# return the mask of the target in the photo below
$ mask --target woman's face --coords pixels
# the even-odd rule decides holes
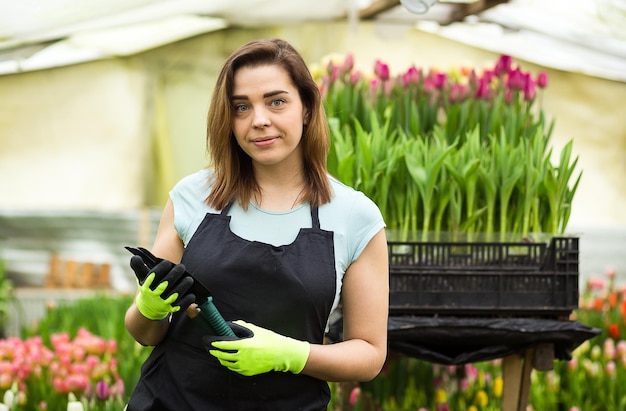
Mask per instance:
[[[235,71],[233,93],[230,100],[234,111],[232,128],[238,144],[251,158],[255,167],[280,166],[284,165],[301,167],[302,163],[300,141],[301,141],[306,113],[297,88],[293,84],[288,74],[282,67],[275,65],[264,65],[252,67],[243,67]]]

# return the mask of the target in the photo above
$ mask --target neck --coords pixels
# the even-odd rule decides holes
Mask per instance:
[[[254,199],[258,206],[264,209],[274,211],[285,211],[293,208],[302,202],[302,196],[306,188],[305,181],[302,174],[298,173],[293,175],[274,179],[258,179],[260,188],[260,193]]]

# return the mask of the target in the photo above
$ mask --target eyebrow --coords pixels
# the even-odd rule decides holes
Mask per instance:
[[[281,94],[289,94],[287,91],[283,90],[277,90],[269,92],[263,94],[263,98],[266,98],[275,96]],[[249,98],[245,95],[233,95],[230,100],[246,100]]]

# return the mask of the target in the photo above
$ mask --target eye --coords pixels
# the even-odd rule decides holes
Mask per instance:
[[[248,110],[248,106],[245,104],[237,104],[233,106],[236,113],[240,113],[244,112]]]
[[[285,102],[285,100],[283,99],[275,99],[271,101],[270,104],[273,107],[278,107],[282,106]]]

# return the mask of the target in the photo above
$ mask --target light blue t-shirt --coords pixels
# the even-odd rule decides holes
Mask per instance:
[[[362,193],[345,185],[330,176],[332,195],[331,201],[319,207],[319,217],[321,229],[334,232],[335,263],[337,275],[337,292],[332,311],[338,306],[342,282],[346,270],[360,255],[373,236],[386,226],[379,209],[374,203]],[[302,204],[290,210],[279,212],[269,211],[260,208],[252,201],[246,212],[237,203],[233,204],[228,213],[231,217],[230,228],[233,233],[246,240],[263,242],[277,246],[290,244],[295,240],[300,228],[311,228],[312,223],[309,204]],[[207,213],[217,213],[221,212],[208,206],[205,202],[211,188],[207,185],[211,170],[201,170],[180,180],[171,191],[170,195],[174,208],[174,225],[185,246],[187,245]]]

